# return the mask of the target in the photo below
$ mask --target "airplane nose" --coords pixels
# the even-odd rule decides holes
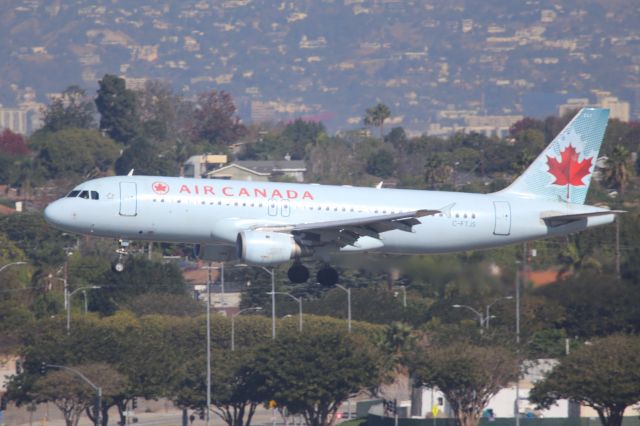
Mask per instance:
[[[58,225],[58,226],[62,224],[64,214],[63,207],[59,201],[55,201],[50,204],[45,208],[44,213],[44,217],[46,221],[50,224],[55,226]]]

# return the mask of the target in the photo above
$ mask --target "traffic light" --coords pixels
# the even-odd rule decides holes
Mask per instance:
[[[132,400],[132,409],[135,410],[138,406],[137,401],[137,397],[133,397]]]
[[[40,373],[41,375],[45,375],[47,371],[47,363],[43,361],[40,366]]]

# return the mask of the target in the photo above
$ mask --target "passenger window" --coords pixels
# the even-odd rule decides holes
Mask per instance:
[[[73,198],[77,197],[80,193],[80,191],[76,190],[72,190],[66,197]]]
[[[81,191],[79,197],[85,199],[89,199],[89,191],[83,190],[85,191]]]
[[[99,193],[96,191],[91,191],[91,199],[94,200],[99,200]]]

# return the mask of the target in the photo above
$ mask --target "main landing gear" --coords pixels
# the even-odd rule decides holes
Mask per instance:
[[[125,268],[124,261],[124,256],[128,255],[129,240],[119,240],[119,247],[116,251],[118,258],[116,262],[113,267],[116,272],[123,272]]]
[[[296,261],[288,270],[288,277],[291,282],[297,284],[304,283],[309,279],[310,275],[308,268]],[[327,265],[318,271],[316,277],[317,281],[322,285],[328,287],[333,286],[338,283],[339,277],[338,272],[333,268]]]

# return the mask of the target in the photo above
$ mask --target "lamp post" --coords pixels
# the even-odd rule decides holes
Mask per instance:
[[[271,295],[272,317],[272,340],[275,340],[276,336],[276,322],[275,299],[275,269],[269,269],[263,266],[259,266],[260,268],[271,276],[271,292],[267,293]],[[237,264],[236,267],[245,267],[250,266],[245,264]]]
[[[95,421],[96,425],[101,425],[102,397],[102,388],[96,385],[92,382],[83,374],[79,371],[73,368],[65,366],[52,364],[48,364],[43,362],[41,367],[48,368],[53,368],[60,369],[71,372],[79,377],[92,387],[96,391],[97,395],[96,417]]]
[[[516,261],[515,283],[516,305],[516,348],[518,356],[517,363],[518,361],[518,366],[516,384],[516,397],[514,411],[516,426],[520,426],[519,403],[520,396],[519,393],[520,389],[519,385],[520,373],[520,361],[519,357],[520,351],[520,286],[521,288],[520,279],[520,261]],[[525,254],[524,258],[526,259],[526,244],[525,247]]]
[[[235,351],[235,318],[244,312],[251,311],[257,311],[262,310],[262,307],[251,307],[239,311],[231,316],[231,351]]]
[[[348,316],[348,323],[347,321],[348,328],[348,332],[351,333],[352,328],[351,323],[352,319],[351,306],[351,290],[350,288],[346,288],[340,284],[336,284],[336,287],[346,292],[347,294],[347,302],[348,308],[347,312]]]
[[[302,301],[302,297],[298,298],[287,292],[269,292],[266,294],[271,294],[275,297],[275,294],[285,295],[291,298],[297,302],[298,302],[299,308],[299,332],[303,332],[303,320]]]
[[[86,287],[81,287],[75,290],[68,294],[67,299],[68,300],[66,312],[66,330],[68,336],[70,333],[71,307],[71,299],[73,295],[79,291],[82,291],[92,289],[99,289],[102,287],[98,286],[84,286]],[[86,295],[85,297],[85,310],[86,308]]]
[[[19,265],[23,265],[27,263],[28,262],[21,261],[17,261],[19,262],[15,262],[9,263],[0,267],[0,272],[1,272],[6,269],[12,266]]]
[[[351,303],[351,288],[347,288],[339,284],[336,284],[336,287],[346,292],[347,294],[347,303],[348,307],[347,312],[348,318],[347,322],[348,328],[348,333],[350,334],[352,330],[352,326],[351,324],[352,320]],[[348,405],[347,412],[348,410],[347,419],[350,420],[351,416],[351,398],[347,400]]]
[[[495,300],[490,304],[489,303],[486,307],[485,322],[485,326],[488,330],[489,329],[490,321],[491,317],[490,312],[491,307],[495,304],[502,300],[509,300],[513,299],[513,296],[505,296],[507,297],[502,297]]]
[[[458,308],[464,308],[469,310],[473,312],[478,318],[479,325],[481,329],[481,334],[482,332],[484,327],[485,319],[482,313],[474,308],[470,306],[466,305],[455,304],[451,306],[454,308],[460,309]]]
[[[211,426],[210,412],[211,398],[211,320],[210,316],[211,312],[211,286],[212,282],[211,277],[211,270],[213,269],[210,261],[207,268],[208,274],[207,282],[206,323],[206,344],[207,360],[206,397],[207,408],[206,411],[206,425]]]
[[[403,308],[405,308],[407,307],[406,290],[406,286],[404,285],[399,285],[401,286],[397,286],[402,290],[403,295],[402,304],[403,304]],[[396,294],[397,296],[397,293]]]

